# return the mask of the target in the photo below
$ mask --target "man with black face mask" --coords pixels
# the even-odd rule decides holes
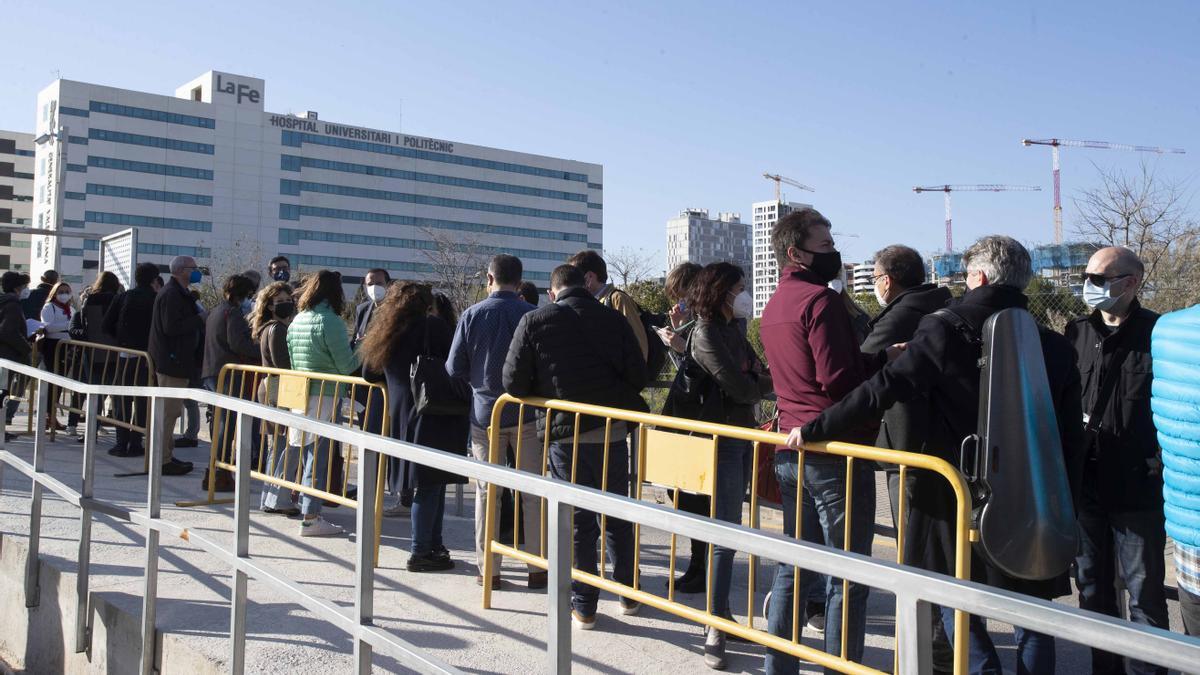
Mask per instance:
[[[1085,272],[1084,298],[1093,312],[1068,324],[1065,334],[1075,347],[1082,384],[1082,403],[1087,454],[1079,506],[1080,550],[1076,560],[1076,580],[1081,608],[1113,616],[1119,616],[1115,579],[1119,573],[1129,593],[1129,620],[1168,630],[1168,615],[1164,592],[1165,558],[1162,466],[1150,402],[1152,373],[1151,334],[1159,315],[1142,307],[1136,298],[1144,277],[1144,265],[1130,249],[1109,246],[1094,253]],[[1121,656],[1093,649],[1093,668],[1096,673],[1124,672]],[[1128,673],[1167,672],[1149,665],[1131,661]]]
[[[786,433],[810,421],[862,383],[886,361],[887,351],[867,355],[859,349],[847,307],[839,294],[826,286],[842,271],[841,257],[835,247],[830,222],[814,209],[803,209],[780,219],[772,230],[772,243],[781,272],[779,283],[761,318],[761,336],[777,393],[780,432]],[[842,549],[846,525],[846,462],[838,457],[810,454],[800,471],[797,452],[783,447],[776,455],[775,468],[782,495],[785,534],[792,537],[796,531],[795,495],[803,482],[803,540]],[[870,556],[875,508],[874,472],[867,462],[857,462],[852,476],[854,501],[846,548]],[[793,597],[807,598],[815,577],[807,572],[801,575],[800,589],[794,588],[793,568],[779,565],[767,609],[769,630],[773,635],[792,637]],[[847,658],[861,663],[864,643],[867,587],[851,583],[849,592]],[[843,584],[834,578],[826,586],[825,650],[835,654],[841,651]],[[768,651],[766,673],[796,673],[798,660],[780,652]],[[866,425],[841,440],[873,445],[878,426]],[[807,613],[802,604],[802,623]]]

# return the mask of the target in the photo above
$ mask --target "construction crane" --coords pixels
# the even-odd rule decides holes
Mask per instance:
[[[914,187],[913,191],[917,193],[930,192],[944,192],[945,204],[945,239],[946,253],[953,252],[952,220],[951,213],[951,193],[961,191],[1002,192],[1009,191],[1040,191],[1041,187],[1033,186],[986,184],[979,185],[947,185],[920,187]]]
[[[1063,240],[1062,213],[1061,204],[1059,147],[1079,147],[1084,148],[1122,150],[1141,152],[1150,152],[1158,154],[1186,154],[1183,149],[1121,144],[1096,141],[1078,141],[1053,138],[1040,140],[1028,139],[1022,139],[1022,145],[1026,147],[1036,145],[1047,146],[1051,148],[1052,160],[1055,242],[1061,244]]]
[[[772,174],[764,172],[762,177],[775,182],[775,198],[776,202],[781,202],[781,183],[785,183],[794,187],[811,192],[816,192],[813,188],[786,177],[776,174]]]

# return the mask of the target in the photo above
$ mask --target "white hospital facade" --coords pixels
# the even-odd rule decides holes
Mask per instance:
[[[62,275],[76,283],[94,278],[98,257],[97,240],[71,237],[72,231],[100,236],[133,227],[138,229],[138,260],[166,264],[174,255],[193,255],[201,265],[220,270],[229,259],[262,271],[274,255],[287,255],[294,270],[339,269],[347,283],[357,283],[368,268],[387,268],[395,278],[430,279],[440,261],[430,250],[458,243],[481,253],[505,252],[521,257],[529,280],[545,287],[550,271],[577,250],[602,247],[602,169],[600,165],[325,121],[312,111],[298,115],[266,112],[264,80],[212,70],[178,88],[173,97],[60,79],[38,94],[36,136],[58,134],[36,145],[32,226],[53,229],[61,222],[63,238],[33,236],[31,270],[35,276],[58,261]]]

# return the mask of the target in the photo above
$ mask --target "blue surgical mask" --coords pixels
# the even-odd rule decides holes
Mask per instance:
[[[1119,300],[1119,296],[1115,297],[1111,295],[1111,281],[1107,282],[1102,286],[1097,286],[1089,280],[1086,280],[1083,288],[1083,298],[1086,304],[1091,308],[1095,310],[1106,311],[1112,308]]]
[[[241,302],[241,307],[243,315],[249,314],[252,309],[252,304],[251,300],[247,298]]]
[[[200,283],[202,280],[202,272],[198,269],[192,269],[189,278],[189,283],[192,284]]]

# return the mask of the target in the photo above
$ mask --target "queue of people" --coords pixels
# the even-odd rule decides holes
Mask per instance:
[[[306,406],[293,412],[338,424],[348,402],[363,430],[380,434],[386,414],[392,438],[541,474],[545,441],[550,476],[622,495],[631,494],[629,427],[563,412],[518,418],[516,406],[492,416],[499,395],[534,396],[646,411],[647,362],[661,343],[677,367],[663,413],[733,426],[757,427],[756,405],[773,396],[786,441],[773,455],[786,536],[795,536],[798,496],[804,541],[870,556],[874,534],[875,466],[811,452],[801,462],[798,451],[807,443],[835,440],[928,454],[957,465],[961,440],[977,431],[980,395],[980,331],[989,317],[1007,308],[1025,308],[1032,270],[1029,252],[1010,236],[985,236],[965,251],[966,293],[956,301],[945,288],[927,284],[920,253],[900,244],[878,251],[871,281],[882,311],[868,318],[849,296],[830,221],[811,208],[780,218],[770,236],[781,278],[761,318],[762,363],[745,335],[753,308],[743,270],[731,263],[683,264],[668,274],[666,292],[673,304],[665,324],[652,335],[635,300],[610,282],[603,257],[589,249],[553,270],[544,302],[514,255],[495,255],[486,269],[487,297],[456,315],[454,306],[428,284],[392,280],[386,269],[368,270],[351,326],[341,318],[346,304],[340,274],[320,269],[294,288],[287,257],[271,259],[266,287],[249,272],[223,281],[223,302],[207,312],[188,291],[202,276],[192,257],[176,257],[160,292],[156,265],[138,265],[134,288],[123,292],[101,274],[77,311],[70,285],[48,274],[36,292],[25,274],[7,272],[0,297],[0,357],[28,360],[27,303],[42,292],[40,351],[45,365],[57,341],[70,338],[73,314],[82,310],[82,336],[152,354],[159,386],[188,387],[197,371],[210,391],[225,364],[243,363],[322,374],[358,375],[387,388],[389,407],[369,399],[345,401],[343,388],[312,384]],[[1129,592],[1129,620],[1165,629],[1168,625],[1164,588],[1166,531],[1175,537],[1180,599],[1188,632],[1200,630],[1200,450],[1200,420],[1176,403],[1194,400],[1196,308],[1164,322],[1138,302],[1145,267],[1130,250],[1112,247],[1099,250],[1087,264],[1083,297],[1092,312],[1070,322],[1064,335],[1041,327],[1039,336],[1081,541],[1073,572],[1081,608],[1119,616],[1118,580]],[[789,638],[820,619],[826,651],[861,662],[865,643],[868,587],[778,565],[765,608],[770,633]],[[946,574],[954,573],[956,502],[946,482],[928,472],[886,473],[893,522],[904,520],[906,564]],[[396,461],[388,467],[389,515],[411,515],[412,534],[407,570],[425,574],[455,567],[443,535],[446,488],[462,478],[428,467]],[[267,428],[263,458],[268,474],[318,486],[342,457],[337,444],[292,430]],[[720,439],[713,498],[679,494],[680,509],[739,524],[752,470],[749,443]],[[596,574],[598,538],[604,535],[614,581],[630,584],[634,576],[633,527],[627,522],[577,509],[574,518],[575,568]],[[708,592],[715,615],[732,618],[729,599],[734,551],[709,544],[692,541],[689,565],[673,585],[678,593]],[[344,530],[321,517],[322,499],[269,484],[262,493],[262,512],[301,518],[300,536],[337,536]],[[1014,578],[975,553],[974,580],[1050,600],[1071,593],[1068,575],[1041,581]],[[519,494],[500,537],[533,554],[543,549],[539,500]],[[1054,638],[1018,627],[1015,632],[1018,673],[1054,672]],[[971,672],[1000,673],[1000,659],[984,620],[973,617],[968,627]],[[936,672],[950,670],[953,612],[935,608],[932,630]],[[572,622],[583,631],[597,626],[598,589],[572,582]],[[173,456],[173,428],[181,406],[177,400],[166,404],[163,475],[184,475],[193,465]],[[478,583],[485,583],[485,484],[476,484],[475,557]],[[1153,667],[1094,650],[1095,672],[1162,672]],[[726,635],[712,628],[705,631],[704,661],[712,669],[726,668]],[[143,455],[141,434],[118,430],[115,457]],[[768,649],[766,673],[796,673],[797,658]],[[119,419],[145,419],[145,401],[115,399]],[[264,403],[275,403],[269,379],[241,394]],[[1181,384],[1151,388],[1161,365]],[[546,572],[528,567],[528,588],[545,588]],[[641,605],[621,597],[620,613],[634,615]],[[492,562],[492,587],[502,586],[498,556]],[[446,400],[426,400],[425,384]]]

